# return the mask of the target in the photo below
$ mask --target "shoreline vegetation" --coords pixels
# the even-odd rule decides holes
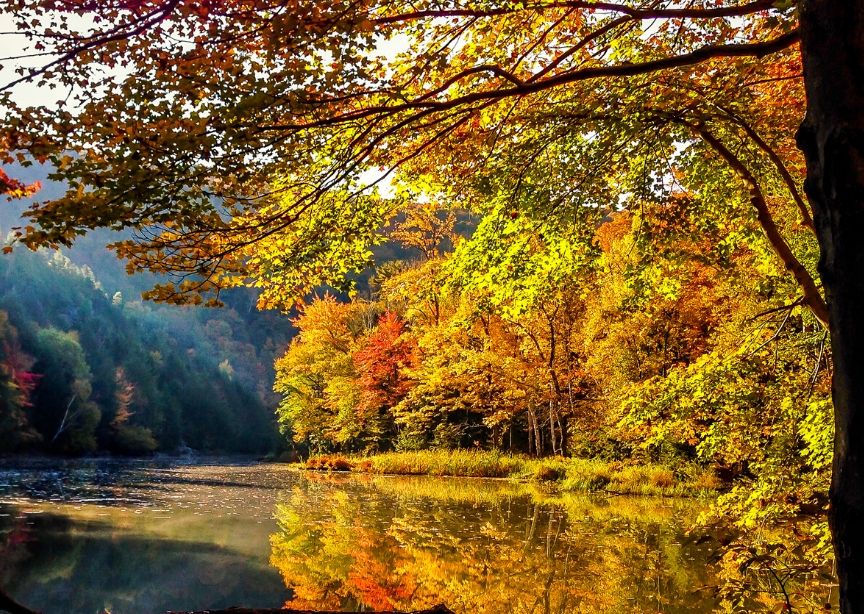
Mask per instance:
[[[303,470],[329,472],[348,472],[384,475],[419,475],[441,477],[501,478],[516,481],[540,483],[568,492],[601,492],[631,495],[697,497],[715,494],[725,486],[711,469],[692,464],[673,467],[654,463],[631,464],[595,459],[554,457],[536,458],[493,451],[471,450],[426,450],[379,453],[371,456],[353,456],[338,454],[315,455],[300,465]]]

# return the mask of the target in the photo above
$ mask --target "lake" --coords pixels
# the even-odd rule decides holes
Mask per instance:
[[[287,465],[196,461],[33,461],[19,465],[0,464],[0,583],[13,598],[43,613],[138,614],[235,606],[318,608],[338,610],[416,609],[442,602],[458,613],[669,612],[708,612],[716,606],[708,563],[717,546],[685,531],[704,507],[699,501],[657,498],[562,496],[533,485],[494,480],[303,473]]]

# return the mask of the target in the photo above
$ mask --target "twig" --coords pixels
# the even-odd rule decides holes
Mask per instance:
[[[69,418],[69,411],[77,396],[78,395],[74,393],[67,405],[65,410],[64,415],[56,432],[51,441],[51,445],[55,442],[61,433],[65,430],[68,425],[67,422],[67,418]],[[79,412],[75,411],[70,420],[75,418]]]
[[[763,311],[747,319],[750,321],[755,320],[759,318],[779,311],[790,310],[797,306],[802,305],[805,301],[804,297],[799,297],[798,299],[791,303],[780,306]]]
[[[828,331],[825,331],[821,339],[819,351],[814,370],[811,376],[806,397],[808,399],[811,395],[815,386],[819,372],[820,372]]]

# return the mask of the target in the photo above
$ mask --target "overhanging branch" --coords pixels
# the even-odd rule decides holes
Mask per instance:
[[[569,70],[540,80],[527,80],[520,85],[467,94],[447,100],[427,100],[425,94],[415,100],[393,105],[377,105],[304,123],[292,123],[256,126],[261,130],[282,130],[295,131],[330,126],[353,121],[363,120],[382,115],[395,115],[405,111],[424,110],[441,111],[464,105],[532,94],[582,81],[607,77],[630,77],[695,65],[712,59],[742,57],[762,57],[784,50],[799,41],[799,32],[795,30],[763,42],[722,45],[709,45],[684,54],[638,63],[629,63]],[[455,83],[459,78],[477,74],[476,67],[461,72],[448,81]],[[370,95],[378,92],[365,92],[357,96]]]

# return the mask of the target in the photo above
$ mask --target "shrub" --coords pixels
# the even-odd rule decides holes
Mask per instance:
[[[335,457],[331,457],[329,461],[328,468],[333,471],[350,471],[353,467],[352,463],[346,458],[339,456]]]
[[[567,490],[573,490],[594,491],[601,490],[612,481],[611,466],[601,460],[587,459],[572,459],[567,466],[566,478],[563,487]]]
[[[651,473],[651,483],[658,488],[667,488],[672,487],[676,482],[673,472],[667,469],[657,469]]]
[[[355,465],[346,457],[339,455],[323,455],[309,458],[303,467],[308,470],[331,471],[351,471]]]
[[[541,481],[561,481],[566,475],[566,469],[559,467],[541,464],[537,468],[534,474],[534,479]]]
[[[133,455],[149,454],[157,450],[158,444],[150,429],[136,425],[124,425],[114,429],[111,445],[112,450],[120,454]]]

